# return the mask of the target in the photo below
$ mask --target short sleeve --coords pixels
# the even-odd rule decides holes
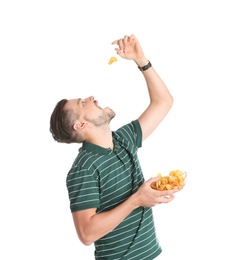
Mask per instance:
[[[136,121],[132,121],[132,122],[134,129],[134,134],[136,145],[138,148],[142,147],[142,130],[140,124],[138,120],[134,120]]]
[[[82,210],[90,208],[98,208],[100,204],[99,199],[99,190],[97,185],[97,181],[93,175],[86,170],[81,169],[83,170],[75,169],[78,167],[73,167],[68,174],[66,182],[69,197],[70,203],[70,208],[71,212],[74,212],[78,210]]]

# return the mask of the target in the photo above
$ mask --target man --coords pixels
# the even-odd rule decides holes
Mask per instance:
[[[108,107],[102,109],[93,96],[83,99],[65,99],[58,102],[51,116],[50,130],[54,139],[59,142],[68,143],[82,143],[80,150],[67,176],[67,188],[69,193],[70,207],[78,237],[82,243],[86,245],[95,244],[95,259],[150,260],[155,259],[162,251],[156,235],[152,211],[152,207],[161,203],[168,203],[174,199],[174,193],[178,190],[162,191],[153,190],[149,185],[158,178],[152,178],[145,182],[136,152],[143,142],[155,129],[167,114],[173,104],[173,99],[169,91],[144,54],[138,39],[133,35],[116,40],[112,43],[117,45],[116,52],[121,57],[135,62],[145,79],[150,99],[149,105],[139,118],[123,126],[116,131],[111,131],[110,122],[115,116],[115,112]]]

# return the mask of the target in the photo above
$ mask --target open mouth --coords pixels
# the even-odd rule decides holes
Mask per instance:
[[[96,106],[99,108],[101,108],[99,105],[98,101],[94,100],[96,101],[94,101]]]

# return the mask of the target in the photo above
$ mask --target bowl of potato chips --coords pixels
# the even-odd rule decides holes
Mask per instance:
[[[171,170],[168,175],[164,176],[160,173],[157,174],[158,179],[156,182],[152,182],[151,184],[151,188],[161,191],[165,190],[169,190],[176,189],[181,190],[184,186],[186,183],[187,176],[187,172],[182,170]]]

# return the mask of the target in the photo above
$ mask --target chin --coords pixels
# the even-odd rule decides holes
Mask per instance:
[[[110,111],[111,112],[107,113],[107,115],[109,119],[110,122],[116,115],[114,111],[110,109]]]

